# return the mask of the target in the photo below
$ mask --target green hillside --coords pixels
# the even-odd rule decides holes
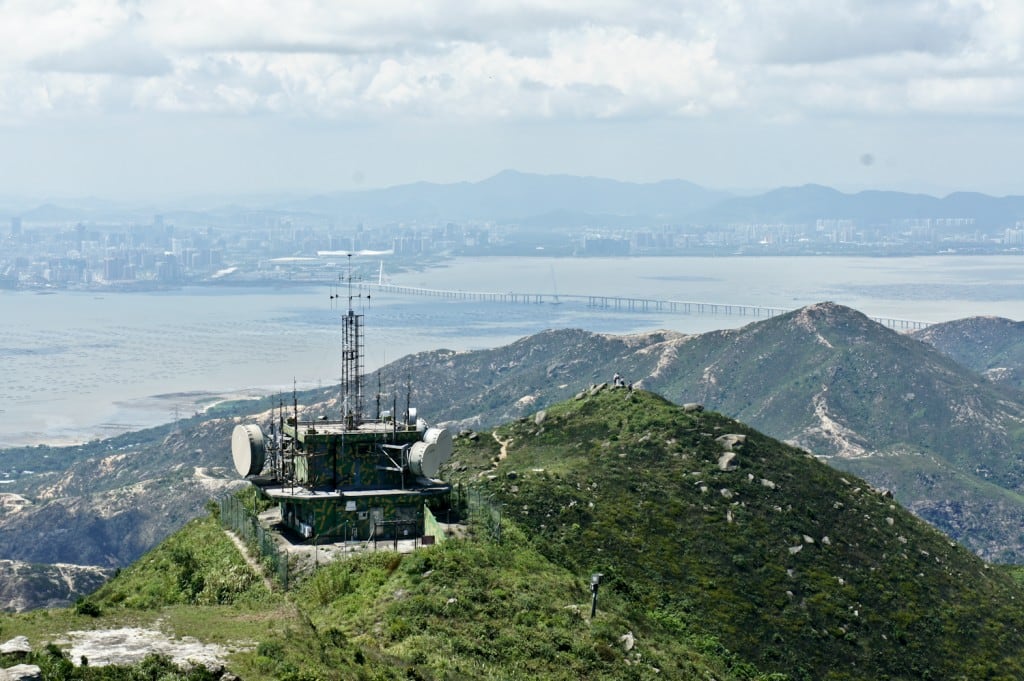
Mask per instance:
[[[54,678],[148,678],[73,671],[45,648],[73,630],[130,626],[157,629],[176,638],[190,636],[231,648],[226,668],[242,679],[627,679],[808,680],[835,679],[1015,679],[1024,677],[1024,594],[1013,574],[991,567],[898,506],[890,496],[721,414],[684,409],[650,392],[624,389],[595,389],[489,432],[460,437],[446,473],[454,482],[474,486],[503,510],[500,544],[481,531],[406,555],[373,552],[322,567],[288,592],[270,591],[211,517],[192,522],[73,609],[0,617],[0,637],[27,635]],[[590,575],[603,572],[596,618],[590,619]]]
[[[610,589],[627,599],[636,616],[653,625],[713,635],[760,668],[809,679],[1020,678],[1024,673],[1024,625],[1015,584],[860,480],[844,476],[805,454],[716,413],[686,412],[650,393],[619,390],[552,406],[541,419],[525,419],[496,431],[507,444],[507,456],[492,472],[483,473],[497,450],[494,442],[466,440],[453,467],[463,476],[482,476],[495,495],[504,502],[508,519],[524,529],[544,556],[579,573],[604,572]],[[717,439],[730,433],[746,436],[736,449],[735,468],[720,470],[724,447]]]
[[[568,330],[544,332],[498,349],[461,353],[440,351],[409,356],[384,369],[387,375],[416,376],[416,397],[439,417],[470,427],[487,427],[525,415],[571,396],[582,384],[607,382],[616,371],[635,384],[679,402],[700,402],[773,436],[830,458],[831,465],[850,471],[892,491],[902,503],[987,559],[1024,561],[1024,538],[1018,529],[1024,521],[1024,458],[1024,401],[1021,394],[995,384],[924,343],[884,327],[855,310],[832,303],[820,303],[736,329],[688,336],[664,332],[633,336],[613,337]]]
[[[153,658],[130,667],[75,668],[48,643],[65,639],[64,631],[130,626],[159,629],[171,638],[196,637],[203,641],[240,648],[226,663],[230,672],[245,680],[385,679],[716,679],[728,681],[784,679],[759,672],[712,637],[700,633],[684,634],[637,619],[628,598],[613,592],[603,596],[596,619],[590,619],[588,578],[556,564],[537,551],[514,525],[506,525],[502,544],[481,540],[454,540],[407,555],[385,552],[366,554],[320,568],[289,594],[268,591],[211,517],[192,522],[120,574],[98,592],[72,609],[0,617],[0,635],[27,635],[37,649],[30,661],[44,667],[44,679],[215,679],[221,673],[177,672],[166,658]]]

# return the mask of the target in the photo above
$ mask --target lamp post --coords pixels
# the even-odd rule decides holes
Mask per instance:
[[[590,587],[592,594],[592,602],[591,619],[595,618],[598,598],[598,591],[601,580],[604,576],[603,573],[595,573],[591,574]]]

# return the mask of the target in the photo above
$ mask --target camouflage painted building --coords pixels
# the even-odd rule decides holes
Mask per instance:
[[[441,507],[448,504],[451,486],[433,478],[451,451],[451,437],[447,430],[425,427],[424,422],[402,423],[389,419],[378,419],[358,424],[322,421],[298,422],[291,418],[282,423],[282,437],[273,437],[268,448],[258,425],[236,426],[232,446],[237,470],[248,478],[266,498],[278,504],[283,525],[302,536],[346,540],[411,538],[423,535],[425,504]]]

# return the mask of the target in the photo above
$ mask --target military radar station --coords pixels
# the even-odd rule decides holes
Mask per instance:
[[[404,410],[399,413],[393,399],[393,408],[382,412],[378,390],[376,415],[371,418],[363,413],[363,315],[354,312],[351,274],[348,278],[348,310],[342,316],[342,359],[341,412],[338,419],[301,420],[296,398],[290,411],[283,406],[273,413],[268,434],[257,424],[237,425],[232,434],[231,450],[236,471],[254,485],[264,497],[279,506],[281,524],[302,537],[346,541],[380,539],[409,539],[423,537],[425,508],[447,506],[452,486],[436,479],[440,467],[451,456],[453,443],[448,429],[429,427],[409,404],[411,391],[407,391]]]

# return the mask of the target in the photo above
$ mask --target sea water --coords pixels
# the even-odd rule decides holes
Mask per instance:
[[[178,291],[125,293],[60,292],[52,294],[0,291],[0,448],[35,443],[61,444],[111,435],[187,416],[220,399],[335,384],[340,374],[340,308],[329,287],[190,287]],[[694,333],[749,324],[757,319],[735,315],[692,315],[590,308],[570,296],[594,295],[751,305],[789,309],[825,300],[848,305],[873,316],[935,322],[979,315],[1024,318],[1024,256],[939,256],[912,258],[782,257],[561,259],[545,258],[457,258],[421,271],[386,274],[391,284],[465,291],[559,294],[561,304],[484,303],[378,293],[353,298],[353,306],[365,315],[366,369],[371,370],[409,353],[440,348],[467,350],[498,346],[544,329],[570,327],[617,334],[663,329]]]

